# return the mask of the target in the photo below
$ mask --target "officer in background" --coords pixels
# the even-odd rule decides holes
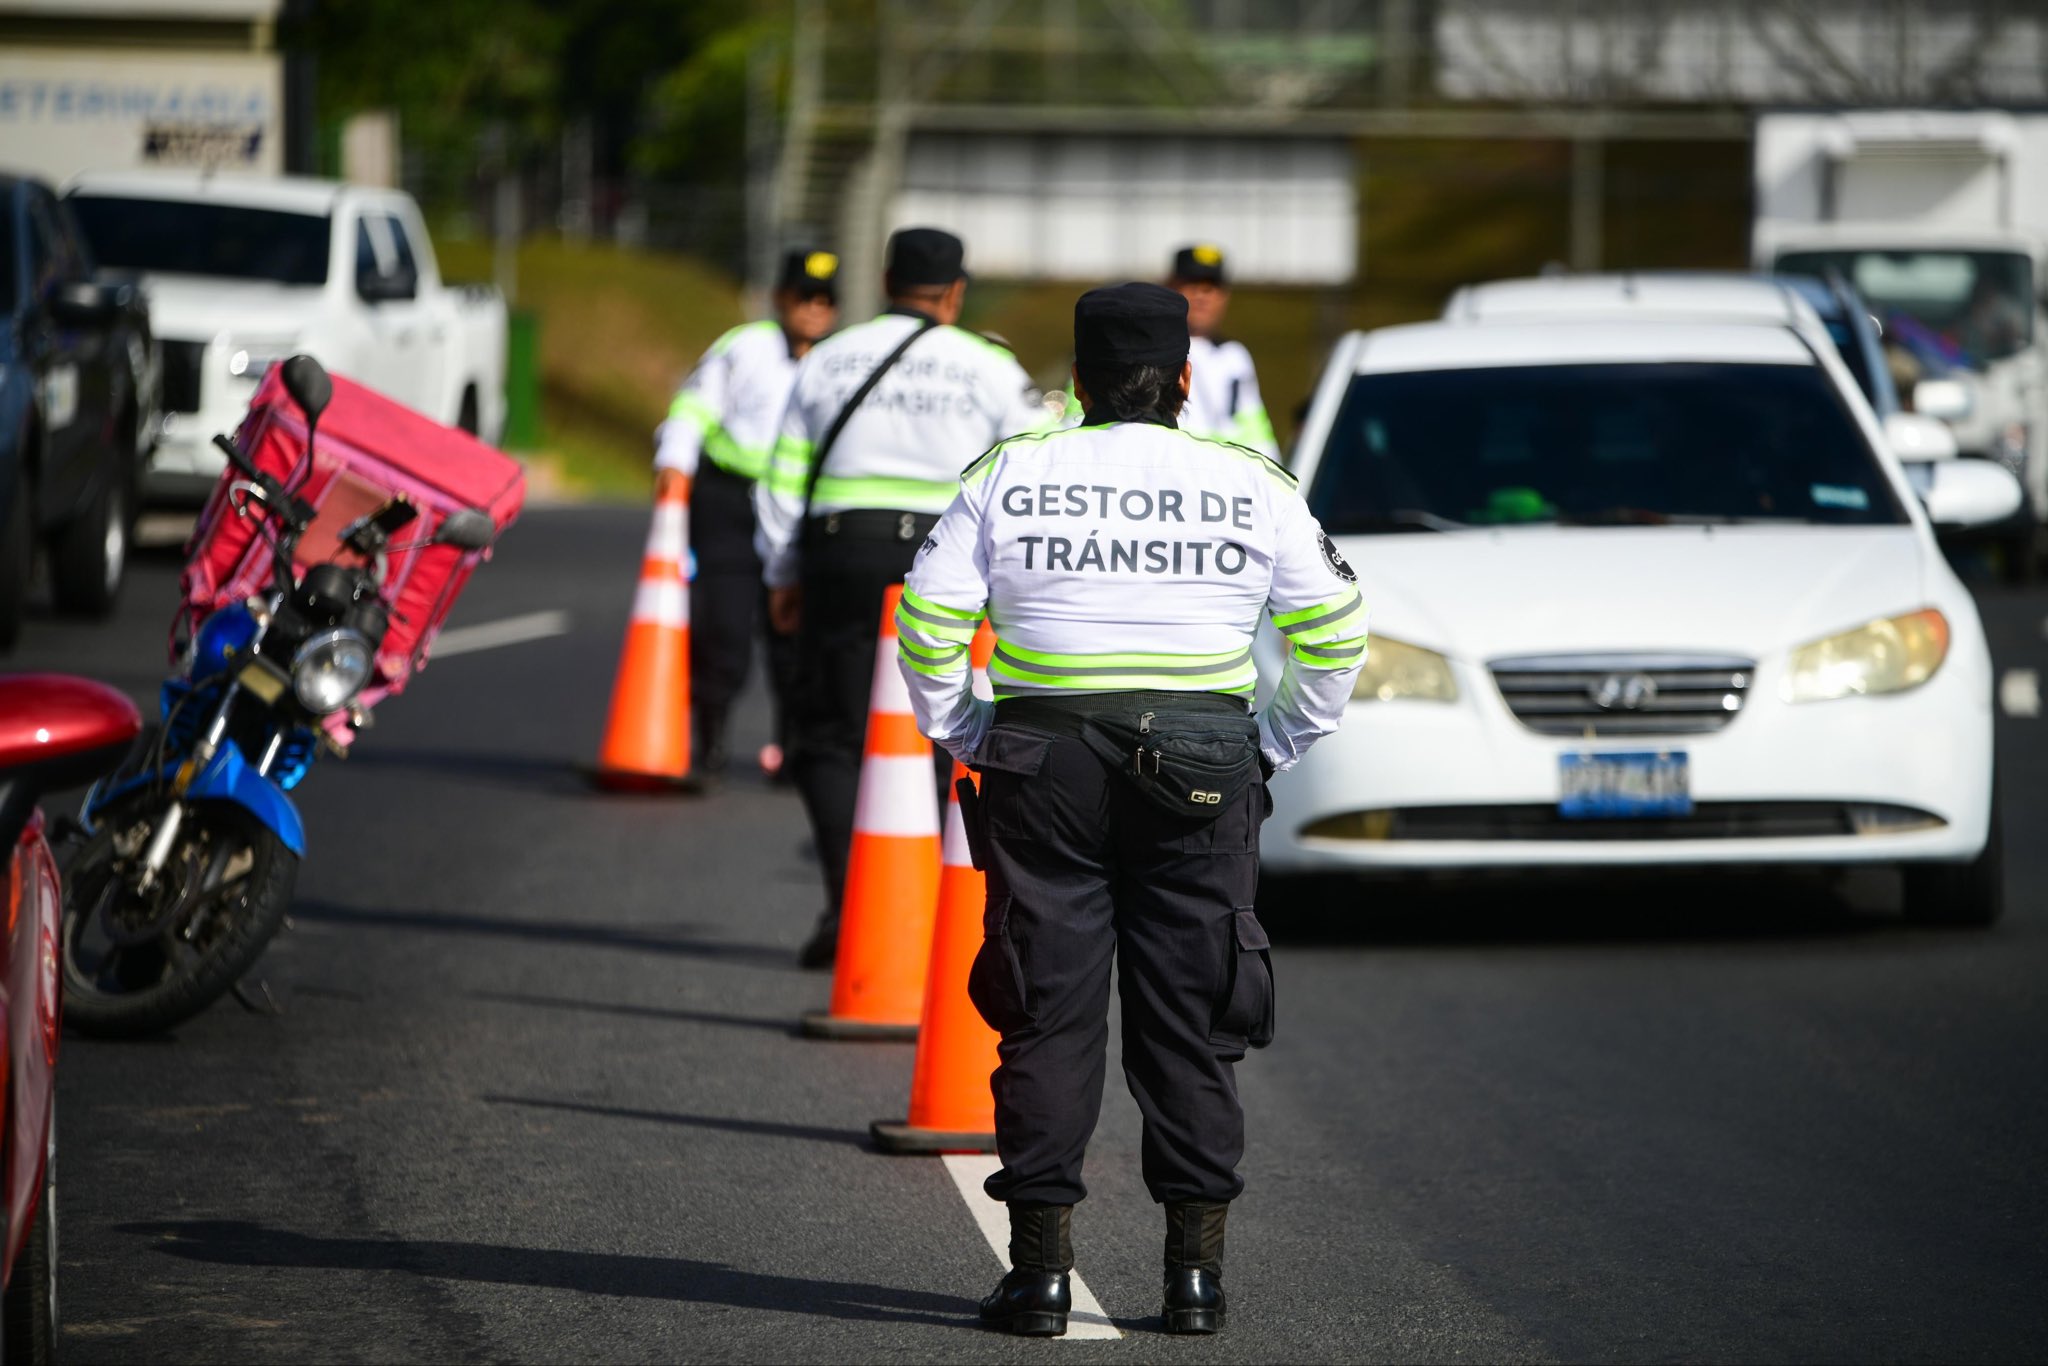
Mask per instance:
[[[888,241],[885,289],[891,303],[885,312],[820,344],[800,365],[768,474],[756,493],[762,561],[774,627],[797,635],[796,683],[791,705],[791,763],[813,830],[829,898],[818,928],[800,956],[805,967],[825,968],[833,963],[884,593],[906,575],[914,553],[953,497],[961,464],[1000,437],[1045,426],[1049,419],[1030,380],[1010,352],[957,325],[967,285],[962,240],[936,228],[906,228]]]
[[[1253,912],[1259,826],[1270,810],[1264,782],[1338,725],[1366,651],[1366,612],[1353,575],[1279,467],[1254,450],[1175,429],[1190,381],[1187,302],[1158,284],[1127,284],[1087,292],[1076,305],[1074,380],[1086,416],[1079,429],[1003,441],[962,474],[958,496],[917,558],[898,613],[899,658],[922,730],[983,775],[968,827],[988,884],[987,936],[970,973],[970,996],[1001,1039],[993,1085],[1000,1170],[985,1185],[1010,1211],[1012,1269],[981,1306],[982,1318],[1011,1332],[1054,1336],[1067,1327],[1071,1207],[1085,1196],[1080,1168],[1102,1099],[1112,958],[1119,969],[1125,1076],[1143,1117],[1142,1177],[1166,1214],[1164,1318],[1169,1333],[1211,1333],[1224,1325],[1221,1262],[1227,1204],[1240,1193],[1243,1122],[1232,1069],[1245,1050],[1271,1041],[1275,1006],[1267,939]],[[1291,647],[1271,705],[1254,717],[1252,640],[1264,612]],[[971,691],[968,644],[984,613],[995,629],[991,703]]]
[[[1230,299],[1223,252],[1216,245],[1198,244],[1179,249],[1173,259],[1169,286],[1186,297],[1191,338],[1189,359],[1193,375],[1188,404],[1181,416],[1181,428],[1197,435],[1223,437],[1278,460],[1281,452],[1260,393],[1252,359],[1244,344],[1218,336]]]
[[[765,474],[800,359],[835,325],[837,257],[828,252],[799,250],[786,254],[773,297],[774,317],[731,328],[714,342],[681,388],[657,434],[657,497],[681,490],[692,497],[690,537],[695,563],[689,606],[694,639],[690,663],[698,773],[716,773],[725,766],[727,716],[749,673],[763,595],[760,560],[755,547],[754,484]],[[773,776],[779,771],[793,647],[786,636],[768,635],[770,687],[776,706],[775,739],[762,752],[762,767]]]

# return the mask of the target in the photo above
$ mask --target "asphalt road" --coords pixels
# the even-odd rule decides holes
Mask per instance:
[[[259,1017],[228,1001],[167,1040],[119,1045],[68,1038],[61,1066],[64,1348],[91,1361],[338,1360],[2017,1360],[2048,1352],[2048,1086],[2048,852],[2048,748],[2039,719],[2000,721],[2013,909],[1989,934],[1905,929],[1889,879],[1493,882],[1409,892],[1308,887],[1280,950],[1281,1035],[1238,1069],[1250,1114],[1247,1189],[1230,1226],[1231,1327],[1216,1341],[1157,1334],[1159,1220],[1138,1179],[1136,1115],[1115,1070],[1075,1232],[1080,1271],[1126,1334],[1121,1341],[1029,1343],[984,1335],[971,1312],[1001,1268],[939,1161],[871,1152],[867,1122],[904,1111],[910,1047],[807,1042],[789,1028],[828,988],[791,959],[820,901],[795,799],[746,775],[707,801],[600,798],[574,772],[594,754],[644,524],[636,512],[552,511],[530,514],[474,583],[455,624],[563,611],[568,633],[438,660],[344,762],[319,767],[300,791],[311,843],[293,922],[262,970],[284,1013]],[[90,628],[36,619],[10,667],[67,667],[152,695],[177,564],[162,555],[140,564],[116,623]],[[2002,670],[2048,667],[2048,594],[1991,593],[1985,602]],[[759,709],[745,717],[742,753],[762,736]]]

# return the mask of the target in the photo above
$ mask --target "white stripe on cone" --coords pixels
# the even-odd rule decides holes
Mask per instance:
[[[687,550],[687,505],[680,502],[660,502],[656,507],[645,552],[647,557],[682,562]]]
[[[885,836],[930,837],[940,833],[933,763],[928,756],[868,755],[864,760],[859,783],[854,824],[856,833]]]
[[[965,830],[963,812],[956,793],[948,802],[944,830],[942,850],[942,866],[971,869],[972,860]]]
[[[687,588],[678,576],[665,575],[660,577],[642,579],[636,588],[631,619],[637,623],[649,623],[682,630],[689,625]]]
[[[898,661],[895,640],[891,638],[883,641],[882,647],[877,650],[871,685],[870,712],[909,716],[913,711],[909,690]]]

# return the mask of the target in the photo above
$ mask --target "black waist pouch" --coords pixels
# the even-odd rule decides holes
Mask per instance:
[[[1166,812],[1193,819],[1213,818],[1241,794],[1262,768],[1257,723],[1236,701],[1212,694],[1123,694],[1113,703],[1102,695],[1091,696],[1085,708],[1035,698],[1007,703],[1018,721],[1082,740],[1105,764],[1116,769],[1148,799]]]

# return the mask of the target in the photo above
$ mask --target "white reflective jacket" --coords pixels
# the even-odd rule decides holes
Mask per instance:
[[[826,457],[809,507],[814,514],[865,508],[937,514],[952,500],[960,471],[999,438],[1043,428],[1051,421],[1031,380],[1010,352],[962,328],[933,325],[915,341],[851,415]],[[815,347],[800,363],[767,475],[757,487],[758,542],[769,587],[786,587],[797,582],[795,549],[816,447],[856,389],[923,320],[916,314],[894,311],[849,328]]]
[[[746,480],[758,480],[767,470],[771,452],[799,366],[780,324],[773,320],[763,320],[731,328],[713,343],[676,395],[665,421],[657,429],[656,469],[674,469],[694,477],[701,456]]]
[[[1263,751],[1278,769],[1288,767],[1340,721],[1366,650],[1366,610],[1353,575],[1303,503],[1289,474],[1255,451],[1148,423],[1113,423],[1005,440],[961,476],[957,497],[919,553],[898,611],[899,659],[922,731],[964,760],[978,747],[992,720],[993,702],[977,700],[970,689],[969,644],[985,613],[998,641],[988,674],[995,696],[1147,690],[1219,692],[1249,697],[1257,683],[1251,647],[1262,614],[1269,614],[1291,647],[1276,694],[1259,720]]]
[[[1190,397],[1180,417],[1181,428],[1197,435],[1218,437],[1244,445],[1277,460],[1281,453],[1259,389],[1251,354],[1241,342],[1191,337],[1189,359],[1192,371]]]

